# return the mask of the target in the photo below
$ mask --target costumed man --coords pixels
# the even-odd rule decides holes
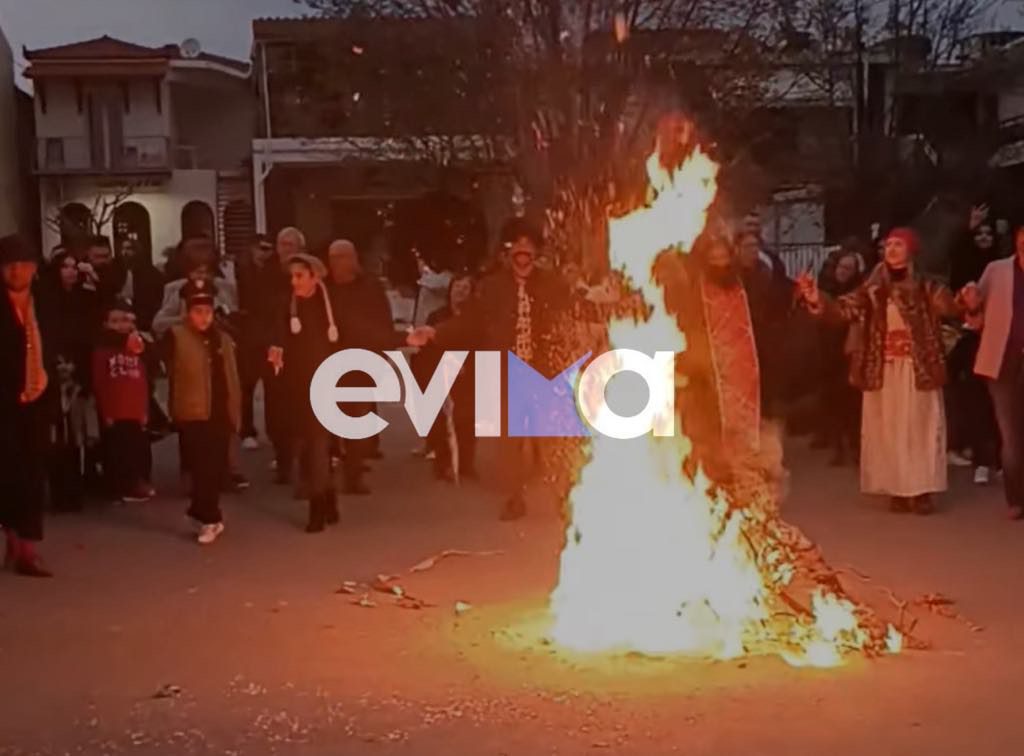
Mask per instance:
[[[21,236],[8,236],[0,239],[0,263],[5,295],[0,306],[0,479],[5,487],[0,499],[0,522],[6,537],[5,566],[22,576],[52,577],[36,550],[36,543],[42,540],[47,453],[52,425],[56,418],[56,393],[57,379],[53,321],[44,301],[36,297],[33,288],[39,256]]]
[[[698,240],[691,255],[661,255],[655,271],[666,292],[666,304],[686,336],[687,348],[678,358],[677,371],[685,378],[680,410],[686,432],[694,445],[693,462],[702,464],[714,480],[724,484],[732,480],[735,472],[761,453],[763,378],[759,357],[759,341],[765,340],[760,329],[782,316],[780,299],[774,293],[768,272],[757,268],[745,271],[727,237],[708,232]]]
[[[811,313],[841,323],[860,323],[863,335],[851,361],[851,383],[862,391],[861,486],[864,493],[889,495],[892,511],[927,514],[933,511],[932,495],[947,489],[946,422],[943,398],[946,370],[940,319],[960,317],[962,310],[947,287],[922,277],[915,271],[914,260],[920,246],[917,234],[909,228],[899,228],[890,232],[885,242],[883,260],[860,286],[850,293],[833,300],[821,294],[814,279],[808,273],[798,281],[801,295]]]
[[[432,339],[442,349],[494,350],[513,353],[518,359],[549,376],[563,370],[568,365],[552,365],[553,345],[557,340],[562,318],[571,301],[563,279],[557,273],[539,268],[536,264],[543,242],[542,234],[522,218],[514,218],[505,224],[500,238],[509,264],[482,279],[473,297],[458,315],[434,328],[427,326],[417,329],[410,337],[413,345],[422,345]],[[506,427],[504,459],[510,467],[511,490],[500,514],[502,520],[514,520],[525,516],[527,487],[541,451],[536,438],[510,436]],[[503,367],[502,376],[508,375]]]

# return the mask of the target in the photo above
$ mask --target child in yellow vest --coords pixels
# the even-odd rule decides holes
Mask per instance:
[[[240,427],[241,389],[237,366],[235,345],[231,337],[218,327],[214,318],[215,287],[210,280],[189,281],[181,292],[187,308],[185,323],[171,327],[168,336],[171,416],[179,430],[182,452],[192,479],[191,504],[187,514],[200,525],[198,542],[204,545],[213,543],[225,529],[219,504],[220,496],[228,471],[229,443]]]

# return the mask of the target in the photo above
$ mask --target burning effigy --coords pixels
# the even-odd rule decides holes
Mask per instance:
[[[562,647],[585,652],[631,651],[654,654],[677,653],[720,659],[773,653],[798,666],[835,666],[849,653],[876,655],[901,651],[905,631],[854,601],[813,543],[780,516],[782,469],[779,437],[761,429],[757,402],[742,394],[716,396],[725,432],[736,416],[735,428],[756,428],[756,439],[727,431],[723,465],[705,465],[694,451],[694,441],[682,432],[673,400],[654,410],[677,429],[672,435],[649,435],[626,441],[595,434],[568,499],[568,524],[557,586],[551,595],[552,639]],[[607,222],[608,253],[612,269],[621,275],[634,305],[609,315],[607,338],[609,348],[685,354],[688,341],[679,321],[680,298],[686,296],[673,262],[691,252],[705,228],[717,191],[718,165],[697,145],[692,124],[676,115],[661,121],[655,150],[647,160],[648,198],[642,206]],[[678,389],[685,392],[685,377],[676,373]],[[722,328],[736,328],[732,318],[725,317]]]

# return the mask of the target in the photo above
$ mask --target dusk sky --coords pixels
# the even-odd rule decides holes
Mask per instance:
[[[248,57],[251,40],[251,19],[263,16],[298,15],[303,8],[289,0],[0,0],[0,23],[19,61],[23,44],[31,49],[87,39],[107,34],[142,44],[156,45],[180,41],[188,37],[198,38],[205,50],[244,59]],[[1024,28],[1024,0],[1001,0],[999,9],[986,24],[990,27]]]
[[[156,45],[181,41],[189,36],[199,39],[204,50],[243,59],[248,59],[251,40],[251,20],[257,17],[301,14],[302,8],[289,0],[0,0],[0,23],[19,63],[23,44],[30,49],[56,45],[93,38],[106,34],[141,44]]]

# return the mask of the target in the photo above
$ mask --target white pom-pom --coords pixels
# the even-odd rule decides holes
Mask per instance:
[[[339,333],[337,327],[334,325],[330,325],[327,332],[329,343],[336,343],[339,338]]]
[[[296,335],[300,333],[302,329],[301,319],[297,316],[292,316],[290,320],[290,329],[292,334]]]

